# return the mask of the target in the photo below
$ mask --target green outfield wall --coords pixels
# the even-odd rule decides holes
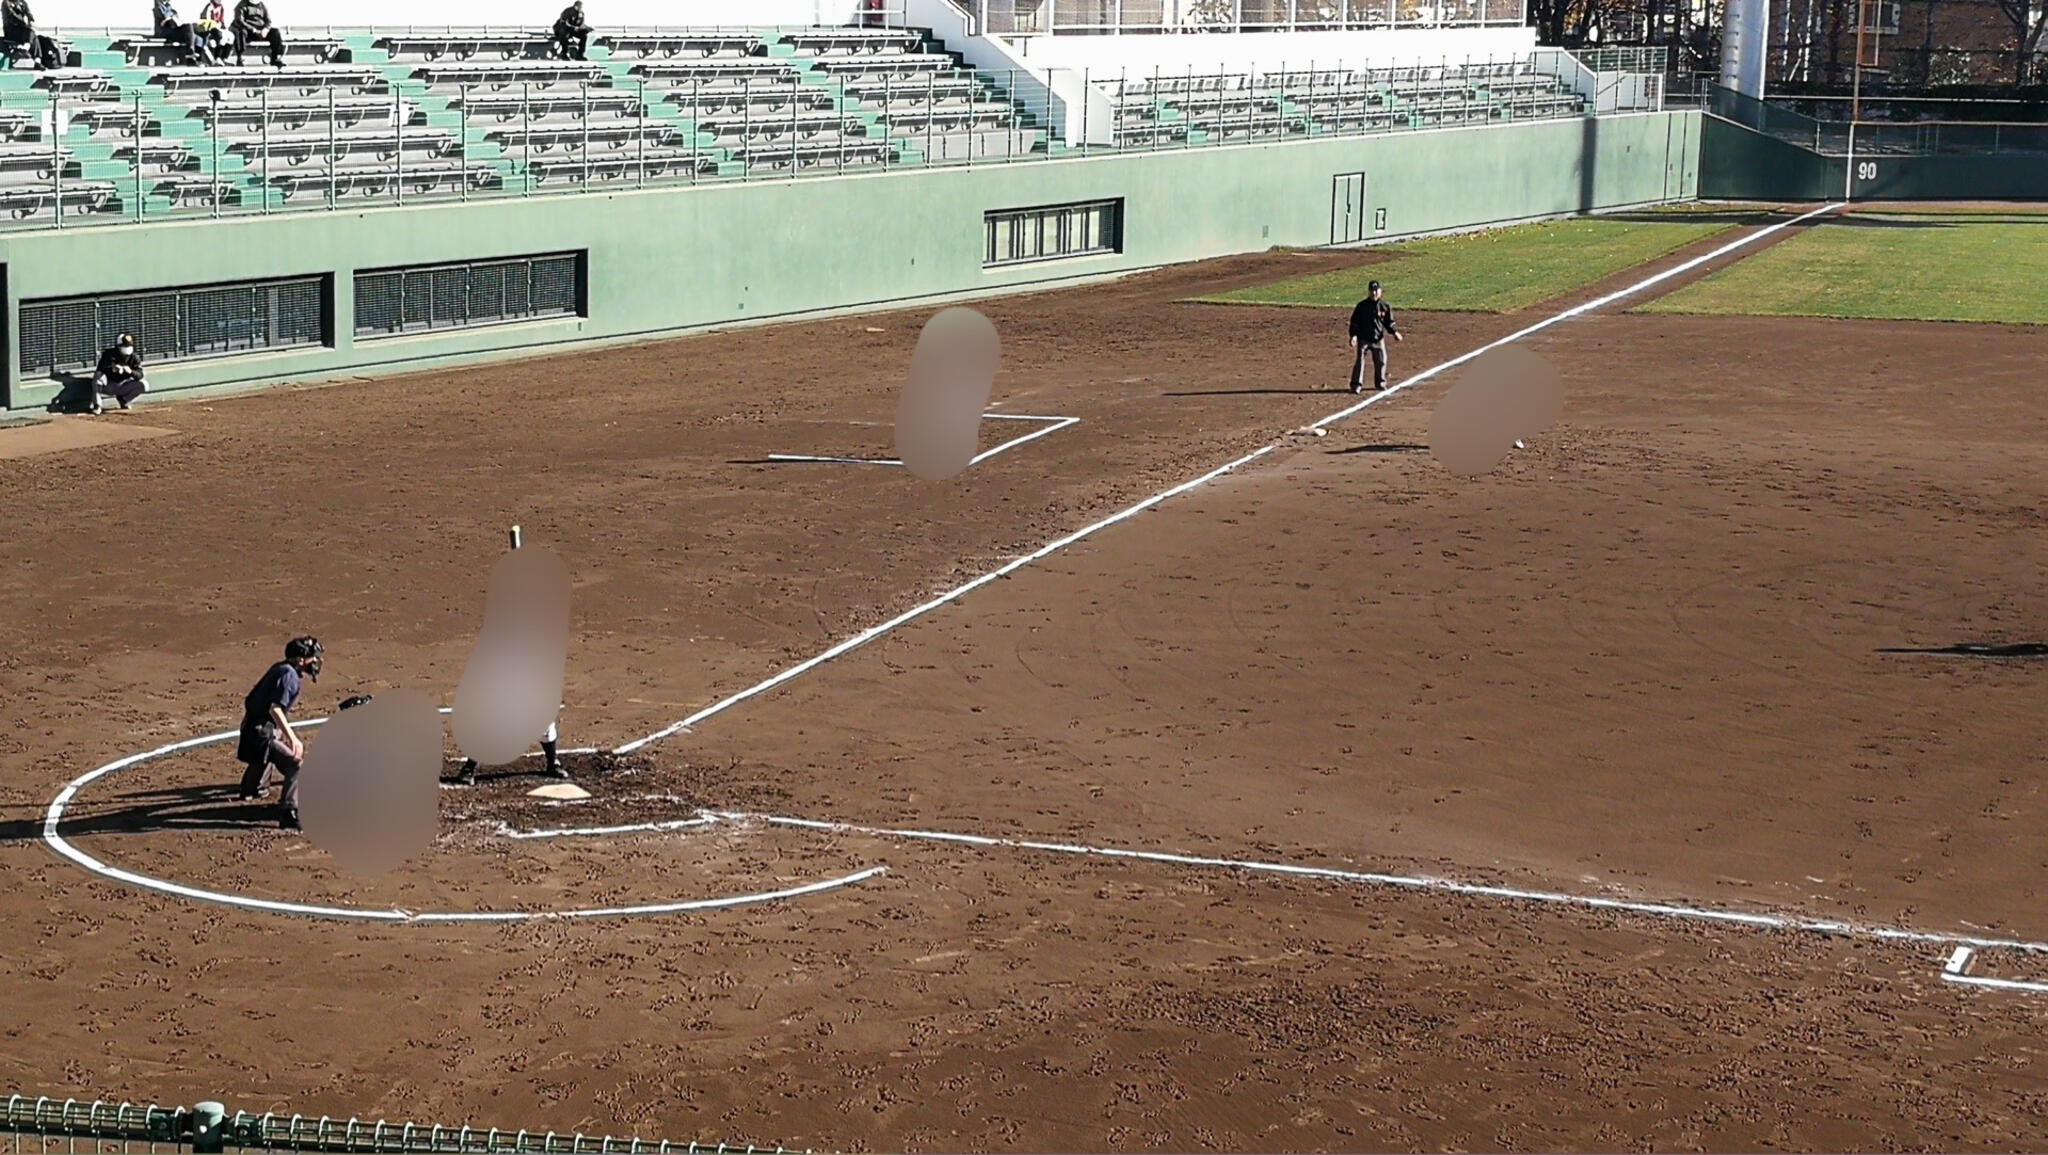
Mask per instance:
[[[1788,201],[1797,202],[1841,199],[1843,191],[1843,159],[1828,157],[1724,119],[1709,115],[1702,117],[1699,195],[1705,199]]]
[[[1714,115],[1702,117],[1699,195],[1706,199],[1809,201],[1840,200],[1846,190],[1853,199],[1884,201],[1939,200],[2048,200],[2048,156],[2020,154],[1976,155],[1954,154],[1926,155],[1858,154],[1854,184],[1845,189],[1845,155],[1828,156]]]
[[[1370,242],[1535,218],[1691,199],[1699,193],[1700,113],[1680,111],[1456,129],[772,182],[753,182],[344,211],[84,228],[0,236],[8,346],[5,399],[10,410],[41,409],[61,387],[45,377],[24,379],[14,345],[23,300],[318,274],[331,277],[329,338],[326,346],[159,363],[149,371],[156,392],[244,387],[456,364],[490,357],[804,315],[974,296],[1275,247]],[[564,251],[587,253],[584,316],[360,341],[352,338],[355,270]],[[985,212],[1115,198],[1123,202],[1121,252],[985,270]],[[1347,211],[1344,204],[1347,174],[1363,174],[1363,206]]]

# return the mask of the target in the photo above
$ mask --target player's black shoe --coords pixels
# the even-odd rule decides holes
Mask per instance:
[[[477,764],[472,760],[467,760],[455,779],[457,785],[474,787],[477,783]]]
[[[279,824],[281,829],[290,830],[298,830],[302,829],[297,809],[284,810],[280,817]]]
[[[567,779],[571,776],[565,765],[559,759],[548,763],[545,769],[546,775],[559,779]]]

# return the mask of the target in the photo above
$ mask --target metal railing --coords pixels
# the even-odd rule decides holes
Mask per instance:
[[[1853,148],[1856,156],[1961,155],[1983,156],[2048,154],[2048,123],[1930,121],[1903,123],[1862,119],[1853,123]],[[1828,157],[1849,156],[1852,145],[1852,123],[1847,120],[1823,120],[1720,86],[1712,88],[1705,107],[1711,114]]]
[[[1618,72],[1662,75],[1668,71],[1670,64],[1670,52],[1668,46],[1644,46],[1571,49],[1569,53],[1594,72]]]
[[[690,1143],[520,1130],[507,1130],[275,1114],[227,1113],[219,1103],[202,1103],[190,1108],[9,1095],[0,1114],[0,1133],[13,1151],[43,1155],[88,1151],[136,1155],[163,1150],[208,1155],[229,1150],[440,1155],[807,1155],[776,1146]]]
[[[958,0],[974,15],[977,27],[984,33],[1002,35],[1131,34],[1373,30],[1524,25],[1527,0]]]
[[[1141,151],[1296,138],[1372,134],[1581,115],[1583,104],[1519,60],[1508,62],[1468,62],[1367,69],[1277,65],[1268,70],[1120,73],[1115,79],[1097,81],[1108,93],[1113,123],[1097,133],[1083,125],[1083,139],[1110,138],[1087,149],[1106,152]]]

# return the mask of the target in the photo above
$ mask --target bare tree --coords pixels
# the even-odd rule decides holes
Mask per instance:
[[[2030,82],[2034,58],[2039,51],[2044,32],[2048,32],[2048,4],[2038,0],[1999,0],[1999,7],[2013,25],[2015,39],[2014,82],[2023,85]]]
[[[1529,0],[1528,11],[1530,23],[1538,30],[1539,43],[1559,47],[1574,48],[1584,46],[1591,31],[1599,26],[1611,0]]]

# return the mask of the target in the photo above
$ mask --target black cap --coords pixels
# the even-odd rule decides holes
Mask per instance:
[[[1374,280],[1369,283],[1369,291],[1372,291],[1381,289],[1381,282]]]

